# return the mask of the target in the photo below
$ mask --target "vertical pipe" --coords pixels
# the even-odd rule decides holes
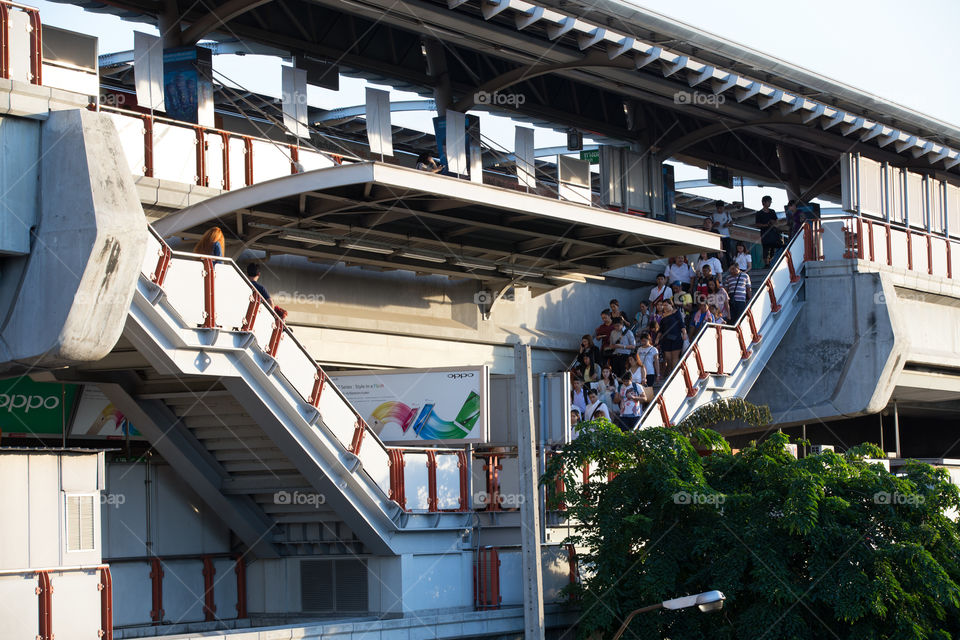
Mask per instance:
[[[880,443],[880,449],[886,453],[884,446],[883,419],[883,415],[882,412],[878,413],[879,421]]]
[[[901,450],[899,423],[898,406],[895,400],[893,404],[894,419],[895,441],[895,446],[896,456],[899,460],[902,457]]]

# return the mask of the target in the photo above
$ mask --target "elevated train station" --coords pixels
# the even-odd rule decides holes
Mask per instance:
[[[571,440],[569,367],[578,343],[613,297],[633,311],[669,257],[721,251],[721,237],[700,228],[705,203],[672,181],[671,163],[726,169],[743,181],[781,185],[786,197],[837,204],[800,228],[774,262],[757,269],[753,296],[741,317],[702,329],[647,407],[638,428],[674,425],[699,406],[731,396],[770,406],[778,427],[839,450],[867,440],[882,445],[894,469],[908,457],[926,459],[959,473],[955,412],[960,401],[960,344],[956,336],[960,265],[960,131],[955,127],[644,10],[609,0],[584,6],[547,0],[227,2],[217,6],[114,0],[69,3],[157,27],[163,36],[129,51],[98,53],[94,37],[44,25],[39,11],[5,1],[0,16],[9,51],[0,82],[2,177],[8,206],[0,218],[0,385],[0,473],[13,483],[27,477],[44,510],[25,526],[1,526],[0,591],[21,628],[43,638],[134,637],[217,632],[227,638],[253,627],[300,638],[376,633],[383,637],[557,637],[575,625],[577,610],[559,591],[586,570],[565,538],[574,523],[546,506],[537,482],[547,455]],[[236,51],[289,58],[287,95],[351,76],[419,94],[440,124],[431,134],[391,124],[389,94],[368,89],[366,106],[328,110],[242,91],[201,73],[195,118],[176,118],[167,104],[143,102],[176,52],[198,60]],[[399,439],[360,405],[363,383],[388,386],[405,370],[478,378],[478,401],[449,421],[416,406]],[[593,139],[599,168],[568,147],[537,153],[531,126]],[[497,149],[479,128],[480,111],[518,121],[514,149]],[[224,230],[222,255],[194,254],[193,245],[214,225]],[[469,425],[484,425],[474,438],[421,438],[424,429]],[[261,264],[263,284],[286,317],[255,292],[244,266]],[[750,244],[760,236],[744,208],[730,235]],[[416,169],[416,157],[427,152],[445,159],[446,176]],[[0,499],[0,514],[23,513],[23,495]],[[765,435],[729,426],[733,444]],[[36,554],[25,542],[43,532],[45,548]],[[490,99],[499,93],[525,96],[522,103]],[[438,407],[448,386],[426,395]]]

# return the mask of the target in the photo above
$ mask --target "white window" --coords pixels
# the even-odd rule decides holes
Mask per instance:
[[[66,495],[66,523],[67,551],[95,551],[95,522],[94,517],[95,495]]]

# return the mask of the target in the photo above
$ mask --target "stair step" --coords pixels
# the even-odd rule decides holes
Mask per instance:
[[[294,465],[288,461],[284,460],[272,460],[263,462],[255,461],[225,461],[221,462],[221,466],[230,474],[243,471],[262,471],[266,470],[278,472],[281,471],[295,471]]]

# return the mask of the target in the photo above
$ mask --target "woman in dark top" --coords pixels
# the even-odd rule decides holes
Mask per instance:
[[[584,356],[589,356],[594,363],[599,363],[600,354],[598,349],[594,344],[592,336],[588,335],[583,335],[579,347],[577,355],[574,361],[571,365],[571,369],[578,368],[582,368]]]
[[[672,302],[668,301],[664,303],[664,317],[661,324],[661,330],[658,338],[659,342],[658,346],[664,357],[667,376],[671,372],[678,362],[684,341],[687,337],[684,318],[682,311],[674,306]]]
[[[599,381],[601,373],[600,367],[593,359],[590,355],[585,354],[582,358],[581,364],[579,368],[581,378],[587,388],[593,388],[595,384]]]

